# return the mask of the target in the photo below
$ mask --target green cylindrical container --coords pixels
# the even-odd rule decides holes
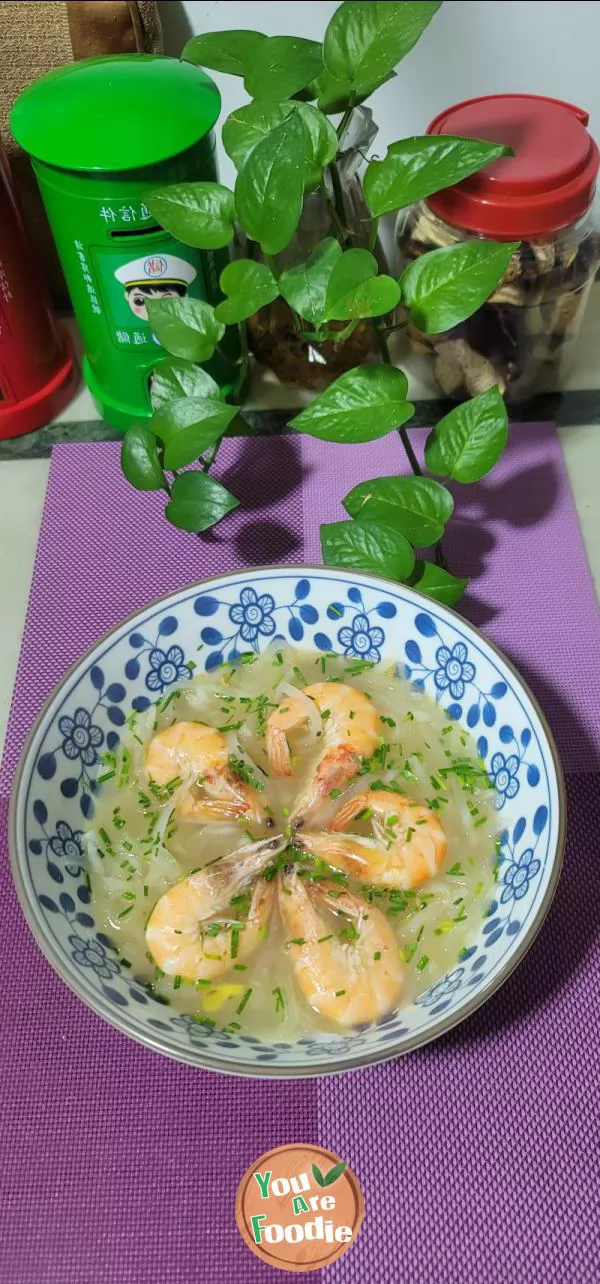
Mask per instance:
[[[221,297],[217,282],[228,257],[227,250],[202,251],[181,245],[156,224],[145,201],[148,191],[172,182],[217,179],[213,127],[220,110],[220,95],[213,81],[196,66],[171,58],[147,55],[121,55],[78,62],[49,73],[18,96],[10,119],[17,142],[30,153],[85,345],[84,374],[102,415],[120,429],[151,414],[149,391],[151,374],[166,354],[153,335],[146,312],[146,299],[186,295],[215,302]],[[216,355],[206,366],[226,393],[231,390],[232,366]],[[233,329],[221,345],[235,360],[239,335]]]

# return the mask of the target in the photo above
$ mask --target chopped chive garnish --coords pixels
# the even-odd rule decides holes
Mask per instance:
[[[464,876],[464,872],[460,863],[456,862],[446,873],[450,876]]]
[[[330,791],[329,797],[334,800],[341,796],[342,791],[339,789],[334,789]]]
[[[299,682],[301,682],[303,686],[307,686],[308,682],[305,676],[302,672],[299,667],[295,665],[292,670],[293,674]]]
[[[346,992],[346,990],[344,989],[339,991],[335,992],[335,997],[339,997],[343,996]]]
[[[114,777],[116,773],[113,769],[110,771],[106,772],[101,775],[97,777],[97,783],[102,783]]]
[[[231,932],[231,958],[233,959],[237,957],[239,949],[240,925],[233,925]]]
[[[381,959],[382,955],[382,951],[379,950],[374,953],[374,961],[378,961]]]
[[[318,938],[318,942],[316,943],[323,943],[333,938],[333,933],[331,933],[321,938]]]
[[[305,944],[305,938],[291,938],[288,940],[288,944],[303,945]]]
[[[257,778],[251,767],[244,759],[240,758],[231,753],[228,760],[231,771],[241,780],[257,790],[261,792],[264,788],[264,783]]]
[[[236,1010],[236,1014],[240,1015],[244,1009],[250,998],[252,993],[252,986],[246,990],[240,1003]]]
[[[397,724],[395,720],[392,718],[384,715],[380,715],[380,721],[389,726],[395,728]]]
[[[285,998],[283,989],[279,985],[272,990],[272,994],[275,999],[275,1009],[276,1013],[280,1012],[283,1014],[285,1010]]]
[[[173,988],[176,990],[180,988],[182,981],[181,975],[176,975],[173,980]]]
[[[422,972],[427,966],[429,962],[429,958],[427,955],[423,955],[420,959],[416,966],[417,971]]]
[[[129,905],[123,910],[117,916],[120,920],[130,913],[134,907],[133,905]]]
[[[164,712],[174,699],[180,698],[181,692],[178,690],[172,692],[167,696],[158,700],[156,703],[158,709],[162,712]]]

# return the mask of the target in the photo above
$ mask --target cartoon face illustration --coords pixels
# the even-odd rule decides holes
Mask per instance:
[[[147,300],[154,298],[165,299],[171,297],[183,297],[187,292],[187,286],[176,283],[165,283],[152,285],[135,285],[127,287],[125,291],[125,297],[131,310],[136,317],[144,321],[148,321]]]
[[[175,255],[154,252],[154,254],[134,260],[119,267],[114,273],[115,277],[124,287],[124,297],[131,311],[138,321],[148,322],[147,304],[149,299],[161,299],[186,296],[189,287],[198,274],[193,264]]]

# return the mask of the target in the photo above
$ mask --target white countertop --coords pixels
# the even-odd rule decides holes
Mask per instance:
[[[50,463],[49,458],[15,458],[0,461],[0,660],[0,751],[3,744],[25,617]],[[559,428],[559,434],[584,540],[597,591],[600,587],[600,504],[598,500],[598,479],[600,475],[600,422]],[[569,390],[600,388],[600,291],[598,287],[591,321],[579,350],[577,365],[565,386]],[[255,379],[245,409],[287,409],[307,401],[308,395],[293,389],[281,387],[274,378],[261,373]],[[99,418],[86,388],[82,388],[68,410],[62,414],[61,421],[87,421]],[[402,364],[409,374],[409,395],[420,400],[426,395],[418,362],[413,359],[403,359]]]

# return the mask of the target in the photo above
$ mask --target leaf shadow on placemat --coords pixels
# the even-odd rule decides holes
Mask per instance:
[[[449,569],[460,568],[460,574],[469,577],[472,583],[462,606],[463,613],[479,628],[484,628],[498,615],[498,608],[483,596],[477,582],[487,566],[507,527],[522,529],[543,523],[553,511],[558,498],[561,480],[555,461],[545,459],[495,482],[493,476],[483,479],[474,487],[454,485],[450,487],[455,501],[455,510],[446,541],[450,562]],[[514,431],[510,443],[518,451],[518,436],[516,447]]]
[[[241,501],[234,538],[235,549],[243,563],[267,564],[285,562],[302,549],[302,541],[290,525],[265,514],[264,510],[268,510],[297,494],[299,504],[301,491],[311,471],[311,466],[302,462],[300,437],[280,438],[278,445],[277,467],[273,467],[273,451],[268,438],[244,438],[236,459],[220,476],[220,481]],[[232,526],[224,523],[222,528],[205,532],[202,537],[206,544],[229,543]]]

